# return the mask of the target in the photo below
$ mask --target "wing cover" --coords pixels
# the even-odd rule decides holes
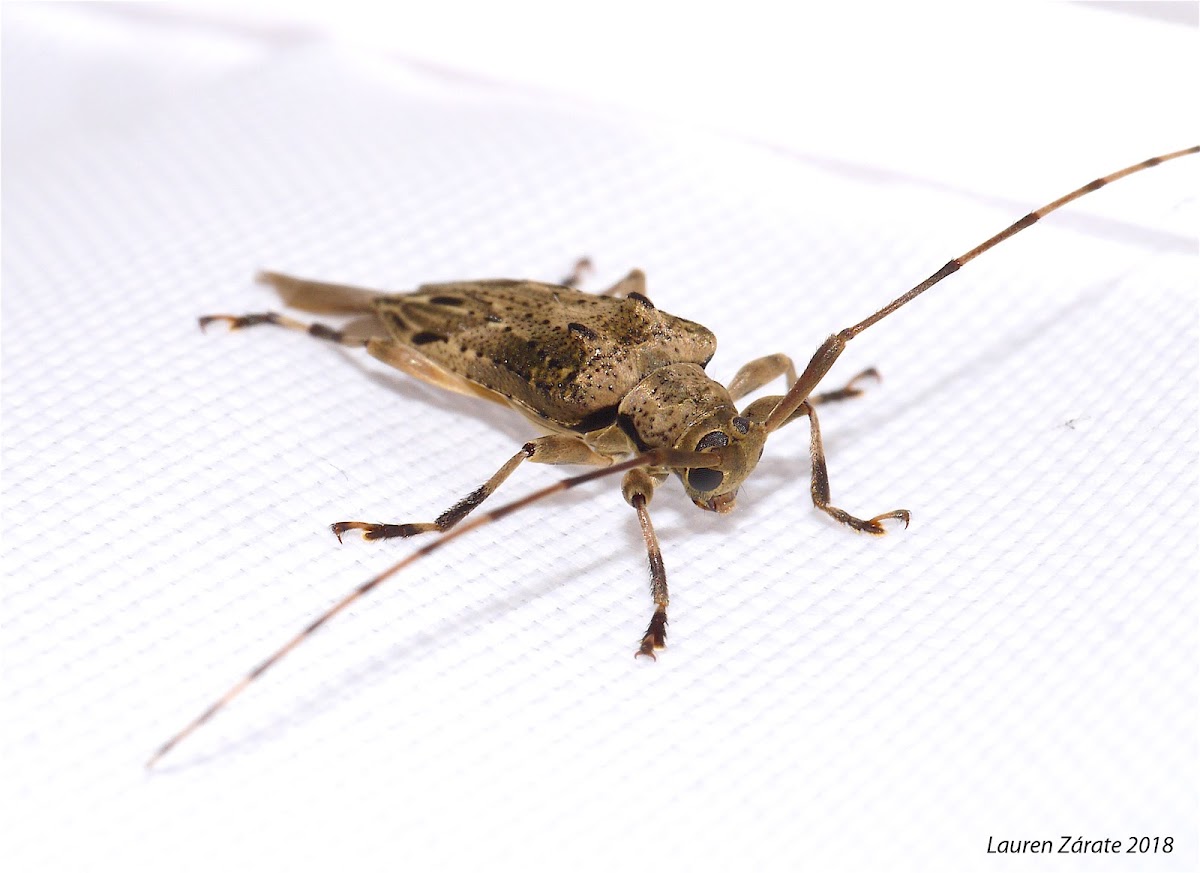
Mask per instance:
[[[661,312],[643,297],[617,298],[585,293],[561,286],[510,279],[424,285],[413,293],[379,296],[374,302],[376,313],[391,337],[450,372],[510,399],[515,407],[561,429],[585,434],[613,423],[620,400],[652,370],[671,363],[707,364],[716,349],[715,335],[701,325]]]

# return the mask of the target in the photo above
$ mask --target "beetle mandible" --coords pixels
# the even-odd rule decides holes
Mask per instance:
[[[1120,178],[1200,150],[1195,146],[1145,160],[1097,179],[1028,214],[943,267],[875,313],[825,339],[799,375],[788,355],[772,354],[747,363],[726,387],[708,377],[704,368],[715,352],[716,338],[706,327],[658,310],[646,294],[645,276],[637,269],[600,295],[575,290],[586,260],[560,285],[502,279],[425,285],[410,293],[391,294],[265,272],[257,278],[275,288],[285,304],[310,313],[359,316],[340,329],[298,321],[274,312],[201,317],[201,328],[219,320],[234,329],[269,323],[347,346],[365,348],[372,356],[430,385],[512,406],[547,434],[529,441],[480,486],[429,523],[338,522],[331,526],[338,537],[354,529],[370,540],[437,532],[440,536],[347,594],[260,664],[153,754],[150,767],[327,621],[394,574],[458,537],[551,495],[600,477],[622,473],[622,495],[637,513],[649,559],[653,614],[635,655],[653,657],[665,644],[669,597],[664,563],[647,507],[656,487],[674,473],[698,508],[725,514],[734,508],[739,488],[756,466],[770,433],[801,417],[809,419],[812,500],[816,507],[854,530],[881,536],[885,521],[910,522],[908,510],[892,510],[864,520],[832,505],[816,406],[860,394],[859,381],[877,375],[871,368],[833,392],[812,393],[850,341],[983,253],[1057,209]],[[535,463],[589,465],[600,469],[565,479],[461,524],[526,459]],[[787,393],[759,398],[739,411],[734,402],[782,376],[786,378]]]

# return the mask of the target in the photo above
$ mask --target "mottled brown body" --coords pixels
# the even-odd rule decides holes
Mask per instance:
[[[642,294],[622,298],[583,293],[564,286],[511,279],[425,285],[412,293],[375,297],[372,307],[391,338],[468,383],[462,390],[509,404],[548,431],[586,434],[614,424],[621,401],[652,371],[673,363],[707,364],[717,348],[714,334],[699,324],[661,312]]]
[[[647,549],[654,612],[636,654],[651,656],[665,644],[668,594],[664,561],[647,510],[655,488],[674,472],[697,507],[718,512],[732,511],[740,485],[755,467],[770,433],[803,416],[810,426],[810,495],[815,507],[853,530],[882,535],[885,520],[910,521],[907,510],[895,510],[863,520],[833,505],[816,406],[860,395],[859,381],[878,374],[868,369],[837,390],[813,393],[849,341],[982,254],[1057,209],[1120,178],[1200,150],[1195,146],[1145,160],[1097,179],[1020,218],[861,321],[826,338],[799,375],[787,354],[771,354],[744,364],[726,388],[703,371],[716,349],[714,334],[698,324],[660,312],[645,295],[645,276],[637,270],[599,296],[572,289],[585,262],[561,285],[509,280],[472,281],[423,286],[408,294],[389,294],[264,272],[259,279],[275,287],[286,304],[310,312],[361,316],[340,329],[297,321],[276,313],[205,316],[200,325],[223,320],[233,329],[269,323],[349,346],[364,347],[370,354],[429,384],[513,406],[548,434],[526,443],[482,485],[430,522],[390,524],[339,522],[332,526],[336,534],[359,529],[370,539],[438,532],[442,535],[348,593],[258,666],[155,752],[151,766],[326,622],[399,571],[469,531],[508,516],[537,501],[596,478],[622,473],[622,496],[636,511]],[[568,478],[460,524],[526,460],[537,463],[594,465],[602,469]],[[782,376],[787,384],[786,394],[761,397],[738,412],[735,402]]]
[[[666,448],[689,452],[720,452],[720,462],[703,469],[648,467],[650,486],[640,489],[647,504],[653,488],[671,472],[677,473],[691,499],[700,507],[725,513],[733,508],[738,488],[759,458],[767,434],[759,420],[739,416],[731,392],[703,371],[717,348],[713,333],[699,324],[662,312],[645,296],[645,276],[636,269],[602,294],[583,293],[567,285],[513,280],[485,280],[425,285],[410,293],[389,294],[269,273],[260,274],[260,280],[275,287],[287,304],[305,311],[362,315],[340,331],[321,324],[308,325],[271,312],[247,316],[211,316],[236,328],[269,322],[350,346],[364,346],[370,354],[418,379],[444,389],[505,404],[522,413],[548,435],[529,442],[486,483],[431,522],[395,524],[339,522],[332,527],[338,535],[355,528],[372,539],[448,530],[488,497],[521,462],[606,465],[635,452]],[[731,386],[741,396],[784,372],[765,364],[780,355],[748,364]],[[628,482],[625,499],[634,504]]]

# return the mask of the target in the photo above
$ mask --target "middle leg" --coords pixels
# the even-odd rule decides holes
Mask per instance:
[[[652,305],[646,295],[646,278],[644,272],[639,269],[633,269],[623,278],[605,290],[598,292],[600,296],[619,297],[633,297],[641,300],[648,305]],[[578,260],[569,274],[559,284],[578,290],[580,282],[584,275],[593,271],[594,267],[590,259],[585,257]]]
[[[786,386],[789,390],[797,379],[794,363],[788,355],[777,353],[752,360],[739,369],[729,384],[728,389],[733,399],[737,400],[762,387],[781,375],[785,377]],[[864,391],[857,383],[868,378],[879,380],[881,376],[873,366],[857,374],[842,389],[811,395],[807,400],[813,405],[847,399],[861,395]]]
[[[432,522],[404,523],[369,523],[358,521],[335,522],[331,527],[340,542],[343,534],[350,530],[361,530],[364,538],[370,540],[398,537],[407,537],[429,532],[445,532],[457,524],[495,492],[519,465],[526,460],[536,463],[608,466],[614,461],[613,457],[596,452],[578,437],[566,435],[549,435],[528,442],[482,485],[456,503]]]
[[[644,272],[639,269],[633,269],[626,276],[604,291],[600,292],[601,296],[619,297],[633,297],[642,301],[648,305],[652,305],[646,295],[646,278]]]
[[[595,269],[590,258],[583,257],[578,259],[572,268],[571,272],[562,279],[559,284],[571,288],[578,290],[584,276],[590,273]]]

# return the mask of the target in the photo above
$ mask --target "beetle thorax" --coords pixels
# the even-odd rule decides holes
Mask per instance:
[[[734,403],[724,386],[714,381],[697,364],[675,364],[655,369],[625,396],[619,406],[619,420],[626,433],[635,440],[641,450],[678,446],[682,437],[701,422],[716,415],[731,419],[737,413]]]

